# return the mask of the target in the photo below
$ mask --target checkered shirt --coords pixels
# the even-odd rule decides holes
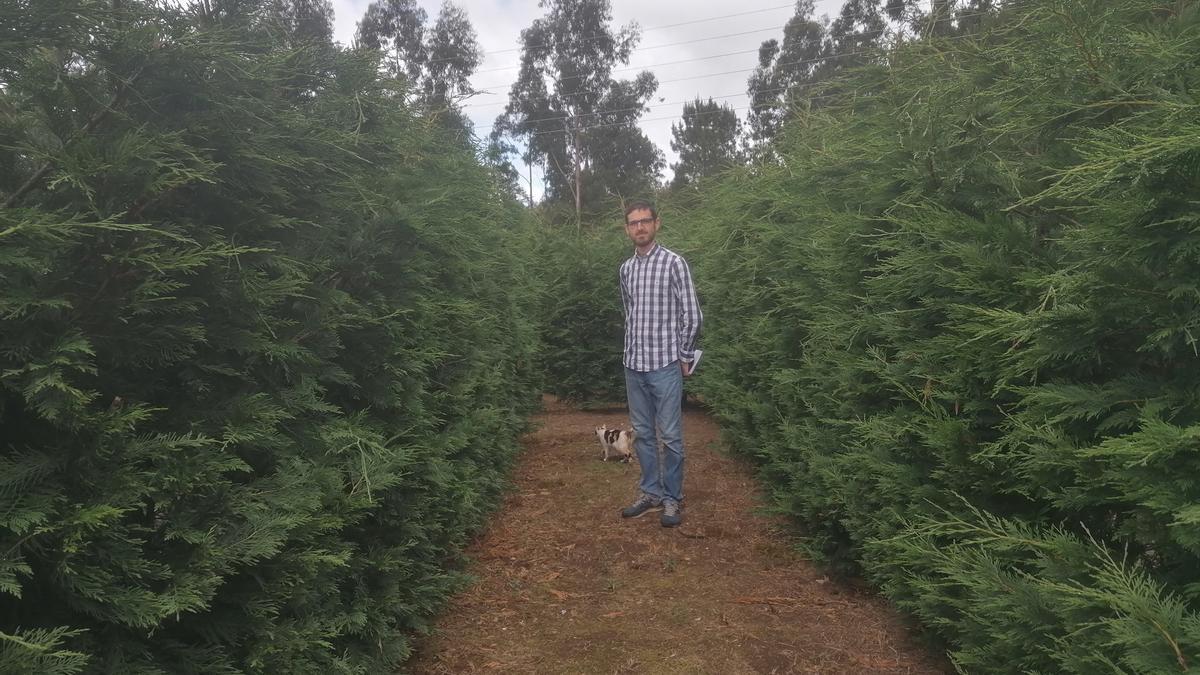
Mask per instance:
[[[689,363],[693,360],[695,345],[702,323],[702,316],[688,264],[682,257],[658,244],[644,256],[636,253],[620,266],[620,283],[625,318],[624,363],[627,368],[641,372],[653,371],[679,360]]]

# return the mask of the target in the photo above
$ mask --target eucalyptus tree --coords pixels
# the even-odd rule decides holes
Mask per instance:
[[[784,123],[792,95],[802,95],[829,70],[826,64],[831,52],[828,22],[814,18],[814,6],[812,0],[798,0],[794,16],[785,24],[782,42],[773,38],[763,42],[759,49],[757,68],[748,80],[748,95],[751,100],[751,108],[748,115],[750,144],[762,146],[774,138]]]
[[[823,96],[817,91],[819,83],[828,81],[840,71],[884,60],[880,49],[892,36],[918,30],[930,23],[930,16],[950,15],[955,0],[935,0],[933,14],[925,15],[915,0],[846,0],[836,18],[815,17],[813,0],[798,0],[794,16],[785,24],[782,42],[771,38],[760,45],[758,67],[747,82],[752,105],[749,115],[749,142],[762,148],[776,136],[796,106],[820,105]]]
[[[424,40],[426,23],[428,18],[427,12],[414,0],[377,0],[369,5],[357,27],[356,39],[358,46],[380,50],[383,54],[383,68],[392,77],[406,77],[414,81],[419,80],[425,63],[428,59]]]
[[[635,24],[613,30],[610,0],[542,0],[540,4],[547,12],[521,33],[522,53],[519,77],[511,89],[505,113],[496,120],[495,137],[508,137],[525,148],[524,159],[543,166],[549,200],[563,202],[571,200],[578,221],[585,205],[651,190],[665,162],[661,152],[638,128],[637,122],[657,88],[657,79],[647,71],[627,80],[613,79],[614,66],[627,63],[640,35]]]
[[[332,45],[334,11],[330,0],[270,0],[268,7],[270,16],[282,23],[287,41],[294,44],[314,43],[328,45]]]
[[[678,125],[672,124],[671,149],[679,154],[679,162],[672,164],[674,175],[670,186],[675,189],[695,184],[702,178],[715,175],[725,169],[741,163],[742,155],[737,146],[741,131],[741,123],[732,107],[727,104],[718,104],[710,98],[705,102],[698,97],[693,101],[685,103],[681,121]]]
[[[915,7],[916,3],[900,0],[847,0],[829,27],[830,50],[834,58],[830,70],[862,64],[874,57],[873,51],[884,42],[889,29],[889,18],[899,18],[906,7]]]
[[[459,110],[459,102],[475,93],[469,80],[483,59],[476,32],[465,10],[449,2],[444,2],[433,25],[428,26],[428,13],[413,0],[376,0],[367,9],[358,26],[357,41],[360,46],[381,51],[383,69],[390,76],[407,80],[412,99],[451,128],[467,129],[468,123]]]

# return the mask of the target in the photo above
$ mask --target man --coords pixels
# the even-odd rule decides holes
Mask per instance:
[[[682,434],[682,386],[684,377],[690,376],[696,340],[703,320],[689,269],[685,259],[655,242],[661,223],[653,204],[636,200],[625,207],[625,231],[635,246],[635,254],[620,266],[620,283],[625,317],[624,360],[627,394],[631,423],[636,433],[635,446],[641,468],[640,494],[636,501],[621,512],[624,518],[634,518],[653,511],[661,511],[660,523],[666,528],[680,525],[683,496],[684,448]],[[658,452],[660,441],[664,445],[661,459]]]

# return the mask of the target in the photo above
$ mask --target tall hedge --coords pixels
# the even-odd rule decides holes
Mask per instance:
[[[519,212],[472,153],[407,111],[399,84],[379,78],[373,55],[286,40],[246,2],[180,10],[171,3],[53,0],[4,9],[0,46],[0,198],[0,459],[0,672],[271,673],[387,672],[407,657],[412,632],[421,629],[459,578],[452,563],[501,490],[526,415],[536,402],[534,302],[537,282],[519,261]]]
[[[915,41],[887,53],[880,63],[831,83],[789,129],[776,165],[744,170],[711,184],[691,213],[695,276],[706,301],[706,361],[697,383],[738,447],[757,456],[780,510],[793,516],[828,562],[858,570],[943,639],[963,672],[1181,673],[1200,667],[1200,205],[1200,3],[1133,0],[1031,0],[1013,4],[977,36]]]
[[[546,293],[539,304],[540,350],[539,355],[545,391],[567,400],[583,403],[608,403],[625,400],[623,365],[623,312],[619,288],[618,267],[632,252],[632,244],[624,235],[620,211],[615,210],[609,222],[595,222],[581,229],[563,220],[547,222],[537,228],[537,236],[531,248],[531,266],[540,280],[539,287]]]

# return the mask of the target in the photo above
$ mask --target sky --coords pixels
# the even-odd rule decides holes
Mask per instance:
[[[757,62],[757,50],[762,41],[782,38],[783,26],[794,13],[795,0],[745,0],[739,3],[719,0],[611,0],[615,27],[637,22],[642,36],[627,66],[618,66],[613,76],[619,79],[632,78],[643,69],[653,72],[661,83],[648,111],[642,115],[641,129],[667,157],[664,180],[672,175],[670,164],[678,159],[670,148],[672,122],[678,124],[684,102],[698,97],[732,105],[744,122],[749,101],[745,85]],[[464,103],[464,112],[472,119],[479,137],[487,136],[496,117],[502,112],[519,63],[519,33],[544,13],[535,0],[457,0],[457,4],[467,11],[485,57],[471,83],[481,93]],[[372,0],[333,0],[335,15],[335,40],[347,45],[353,41],[356,25]],[[815,0],[816,15],[835,16],[843,0]],[[417,0],[434,22],[441,4],[440,0]],[[534,171],[534,198],[541,197],[540,179]]]

